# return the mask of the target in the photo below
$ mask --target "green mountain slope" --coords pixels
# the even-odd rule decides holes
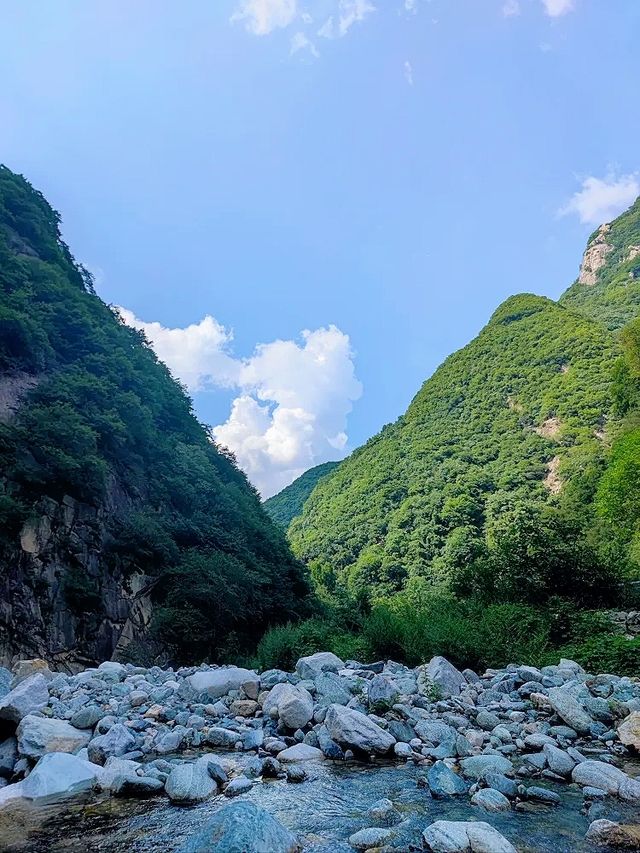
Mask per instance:
[[[542,297],[526,294],[507,299],[475,340],[448,358],[416,395],[405,415],[351,455],[328,480],[321,481],[306,502],[302,515],[291,524],[290,537],[296,554],[309,563],[317,583],[330,590],[339,584],[355,593],[365,587],[372,596],[398,591],[415,575],[448,584],[473,560],[489,529],[502,514],[523,500],[540,507],[557,502],[570,484],[600,457],[604,428],[611,406],[611,372],[620,350],[614,336],[597,321]]]
[[[281,527],[286,530],[289,526],[292,520],[300,515],[305,502],[319,481],[325,477],[338,466],[339,462],[327,462],[314,467],[308,470],[287,487],[264,502],[264,507],[272,519]]]
[[[93,292],[90,275],[75,262],[59,235],[59,216],[23,178],[0,166],[0,566],[0,658],[10,658],[13,654],[64,655],[69,659],[107,659],[124,636],[127,640],[153,637],[182,660],[217,653],[230,636],[241,645],[251,642],[269,623],[299,614],[307,589],[301,565],[294,559],[282,534],[262,509],[258,496],[231,459],[215,447],[192,413],[190,400],[137,331],[130,329]]]
[[[590,237],[580,270],[579,278],[561,297],[560,304],[589,315],[613,330],[618,330],[640,313],[640,197],[631,208],[611,223],[602,226]]]

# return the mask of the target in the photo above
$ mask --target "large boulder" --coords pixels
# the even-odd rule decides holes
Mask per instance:
[[[75,728],[64,720],[28,715],[20,723],[17,730],[18,745],[20,753],[30,758],[39,758],[46,753],[73,753],[87,745],[91,737],[90,733]]]
[[[640,780],[633,779],[621,770],[607,763],[589,759],[578,763],[572,771],[572,780],[583,787],[597,788],[611,794],[617,795],[623,799],[631,801],[640,800]]]
[[[96,785],[98,768],[87,761],[68,753],[54,753],[45,754],[38,762],[27,778],[22,783],[22,796],[37,805],[42,805],[60,801],[84,795]]]
[[[189,676],[186,680],[190,687],[197,696],[204,695],[210,699],[218,699],[226,695],[230,692],[242,689],[249,699],[257,699],[260,687],[260,680],[258,675],[253,671],[238,667],[223,667],[218,669],[199,671]]]
[[[199,832],[184,843],[177,853],[299,853],[302,848],[295,836],[266,811],[253,803],[241,801],[224,806],[216,813]]]
[[[395,682],[383,675],[375,675],[369,684],[367,694],[369,705],[372,709],[382,711],[390,709],[398,699],[399,695],[399,691]]]
[[[423,831],[423,839],[427,849],[436,853],[517,853],[516,848],[500,833],[486,822],[480,821],[453,821],[437,820]]]
[[[605,819],[598,819],[591,823],[586,834],[586,840],[598,846],[633,851],[640,851],[640,825],[629,825],[621,824]]]
[[[354,748],[367,753],[385,754],[395,745],[395,738],[364,714],[353,709],[334,704],[328,708],[325,720],[326,728],[331,738],[340,745]]]
[[[90,761],[103,766],[110,756],[120,757],[131,751],[135,748],[136,738],[127,727],[119,723],[112,726],[106,734],[95,737],[88,743],[88,756]]]
[[[467,685],[467,681],[461,672],[442,656],[435,656],[425,666],[418,668],[418,678],[417,682],[418,692],[430,698],[448,698],[459,695],[463,687]]]
[[[168,796],[173,802],[184,803],[199,802],[206,799],[217,791],[217,784],[209,771],[209,760],[208,756],[204,756],[193,763],[185,763],[177,766],[172,769],[166,781],[165,788]]]
[[[266,716],[277,716],[282,723],[288,728],[295,730],[306,726],[312,718],[314,708],[312,696],[305,688],[287,683],[278,683],[271,689],[263,704],[263,711]]]
[[[309,680],[314,680],[323,672],[337,672],[344,668],[344,662],[331,652],[319,652],[312,655],[300,658],[296,664],[296,672],[302,679]]]
[[[626,717],[618,727],[618,736],[621,742],[626,746],[640,753],[640,711],[634,711]]]
[[[549,690],[548,695],[548,701],[551,707],[558,716],[569,726],[577,732],[583,734],[588,734],[593,723],[592,719],[583,706],[567,688],[563,687],[554,687]]]
[[[0,718],[18,724],[26,715],[38,713],[48,704],[49,692],[46,678],[39,672],[22,681],[0,700]]]
[[[451,796],[457,796],[467,794],[468,786],[461,777],[447,766],[442,760],[435,762],[429,769],[427,775],[427,783],[431,793],[434,798],[445,798]]]

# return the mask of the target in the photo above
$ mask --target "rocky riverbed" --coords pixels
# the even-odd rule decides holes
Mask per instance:
[[[640,768],[635,757],[640,749],[640,680],[587,673],[571,660],[541,669],[517,665],[484,673],[460,672],[441,657],[413,670],[392,661],[364,664],[321,653],[299,660],[294,673],[272,670],[260,673],[238,667],[144,668],[112,662],[73,675],[51,672],[43,661],[21,661],[12,673],[0,669],[0,850],[32,852],[43,850],[160,851],[171,853],[311,851],[333,853],[361,850],[500,853],[640,849]]]

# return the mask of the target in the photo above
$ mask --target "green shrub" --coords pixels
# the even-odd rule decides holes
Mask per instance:
[[[605,634],[600,634],[578,643],[561,647],[554,655],[554,659],[547,662],[557,662],[558,656],[569,658],[579,663],[588,671],[594,673],[611,673],[623,676],[633,676],[637,677],[640,672],[640,638],[628,639],[621,635]]]

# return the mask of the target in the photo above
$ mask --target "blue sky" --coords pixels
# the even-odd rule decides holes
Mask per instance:
[[[476,334],[503,298],[527,290],[556,298],[575,277],[584,242],[594,226],[621,211],[638,192],[639,0],[191,0],[185,3],[145,0],[0,0],[0,160],[28,177],[64,216],[64,234],[75,255],[95,272],[101,297],[126,309],[128,321],[145,327],[157,350],[193,392],[197,412],[234,451],[254,482],[267,495],[313,464],[343,455],[401,414],[419,387],[442,360]]]

